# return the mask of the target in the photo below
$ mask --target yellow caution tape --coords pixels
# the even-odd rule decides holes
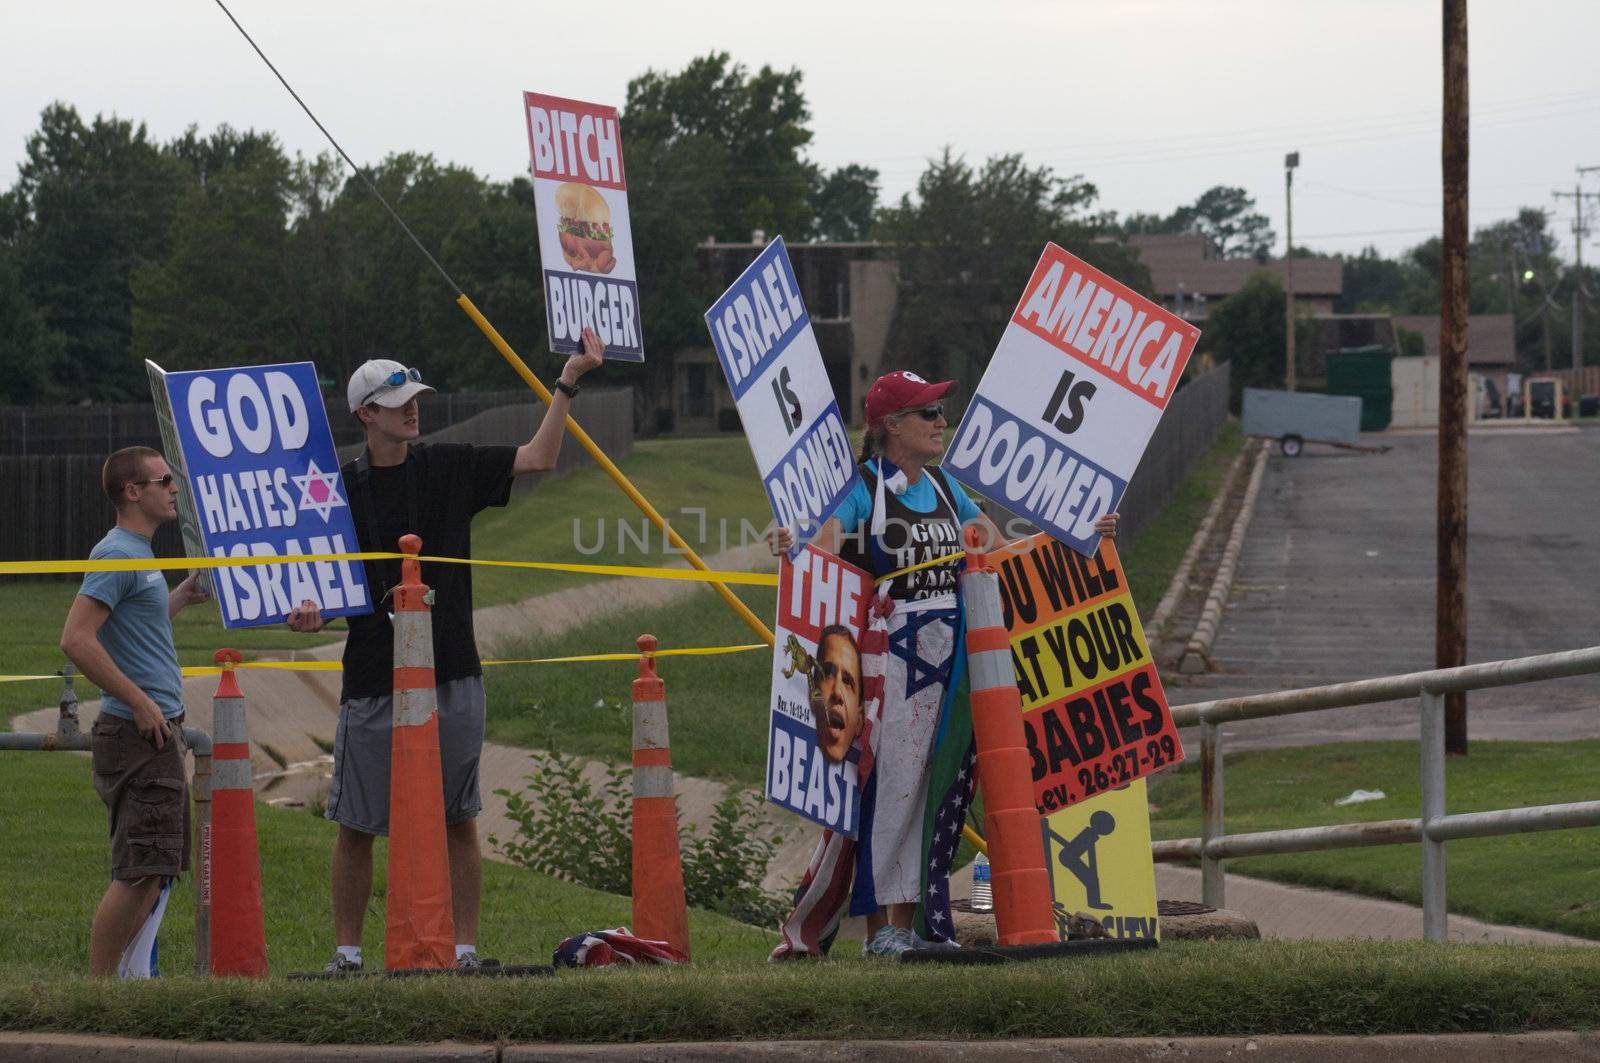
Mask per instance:
[[[638,661],[644,657],[695,656],[721,655],[771,649],[765,643],[718,647],[698,647],[658,650],[648,655],[637,653],[613,653],[521,660],[487,660],[482,662],[483,666],[589,662]]]
[[[394,552],[359,552],[236,557],[174,558],[41,561],[0,561],[0,575],[70,574],[88,572],[182,570],[323,562],[403,559],[411,555]],[[776,587],[778,580],[775,573],[704,571],[693,569],[454,558],[420,554],[416,560],[436,563],[521,568],[623,577],[664,579]]]
[[[647,655],[636,652],[618,652],[598,654],[511,660],[485,660],[480,663],[485,667],[565,663],[636,661]],[[253,669],[295,671],[342,671],[342,663],[338,661],[254,661],[236,664],[234,669]],[[765,643],[745,645],[659,649],[650,657],[699,656],[723,655],[770,649]],[[181,669],[182,676],[189,677],[219,675],[224,670],[216,666],[186,666]],[[58,675],[22,675],[0,676],[0,683],[56,679],[62,678]]]

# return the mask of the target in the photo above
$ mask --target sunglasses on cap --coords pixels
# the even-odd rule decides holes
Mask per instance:
[[[928,422],[933,422],[944,416],[944,407],[942,402],[936,402],[926,406],[908,410],[899,411],[896,416],[904,416],[915,415]]]
[[[361,400],[361,405],[366,405],[376,395],[381,391],[401,387],[409,380],[420,384],[423,378],[419,368],[410,368],[391,373],[375,388]]]
[[[130,481],[127,482],[131,485],[140,485],[157,484],[163,487],[171,486],[174,483],[175,477],[173,473],[169,472],[158,478]]]

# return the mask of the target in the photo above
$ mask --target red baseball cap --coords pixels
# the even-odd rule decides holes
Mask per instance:
[[[879,377],[868,391],[865,401],[865,416],[869,425],[901,409],[923,405],[940,399],[955,386],[955,381],[931,383],[913,372],[898,371]]]

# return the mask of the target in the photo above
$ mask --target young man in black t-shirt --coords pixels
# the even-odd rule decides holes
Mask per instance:
[[[349,407],[366,428],[366,452],[341,468],[361,551],[397,551],[401,535],[419,534],[426,555],[469,558],[471,518],[485,507],[507,505],[514,476],[553,468],[561,446],[569,404],[584,373],[601,364],[603,347],[596,333],[583,331],[583,351],[565,362],[547,411],[532,438],[520,447],[420,443],[416,395],[433,389],[421,383],[421,372],[387,360],[367,361],[352,375],[347,392]],[[326,969],[333,973],[361,970],[361,926],[372,888],[372,838],[388,834],[394,638],[388,597],[400,579],[400,561],[365,563],[374,612],[349,618],[334,768],[325,816],[340,823],[332,860],[332,892],[337,953]],[[457,962],[466,969],[480,966],[475,947],[481,891],[481,857],[475,820],[481,809],[477,769],[484,735],[485,698],[473,627],[470,571],[466,565],[423,563],[422,580],[435,591],[432,619],[435,677]],[[324,623],[314,602],[306,601],[288,617],[295,631],[317,631]]]

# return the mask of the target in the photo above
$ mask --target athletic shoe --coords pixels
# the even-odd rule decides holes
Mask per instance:
[[[951,950],[960,948],[959,943],[952,939],[932,940],[924,939],[912,931],[913,944],[909,947],[917,949]]]
[[[341,953],[336,953],[334,957],[324,968],[324,974],[331,975],[351,975],[361,973],[363,966],[361,959],[352,959]]]
[[[480,973],[491,961],[485,961],[475,952],[467,952],[457,957],[457,969],[464,973]]]
[[[869,957],[893,957],[904,951],[905,946],[900,945],[899,929],[891,925],[884,925],[863,944],[863,955]]]

